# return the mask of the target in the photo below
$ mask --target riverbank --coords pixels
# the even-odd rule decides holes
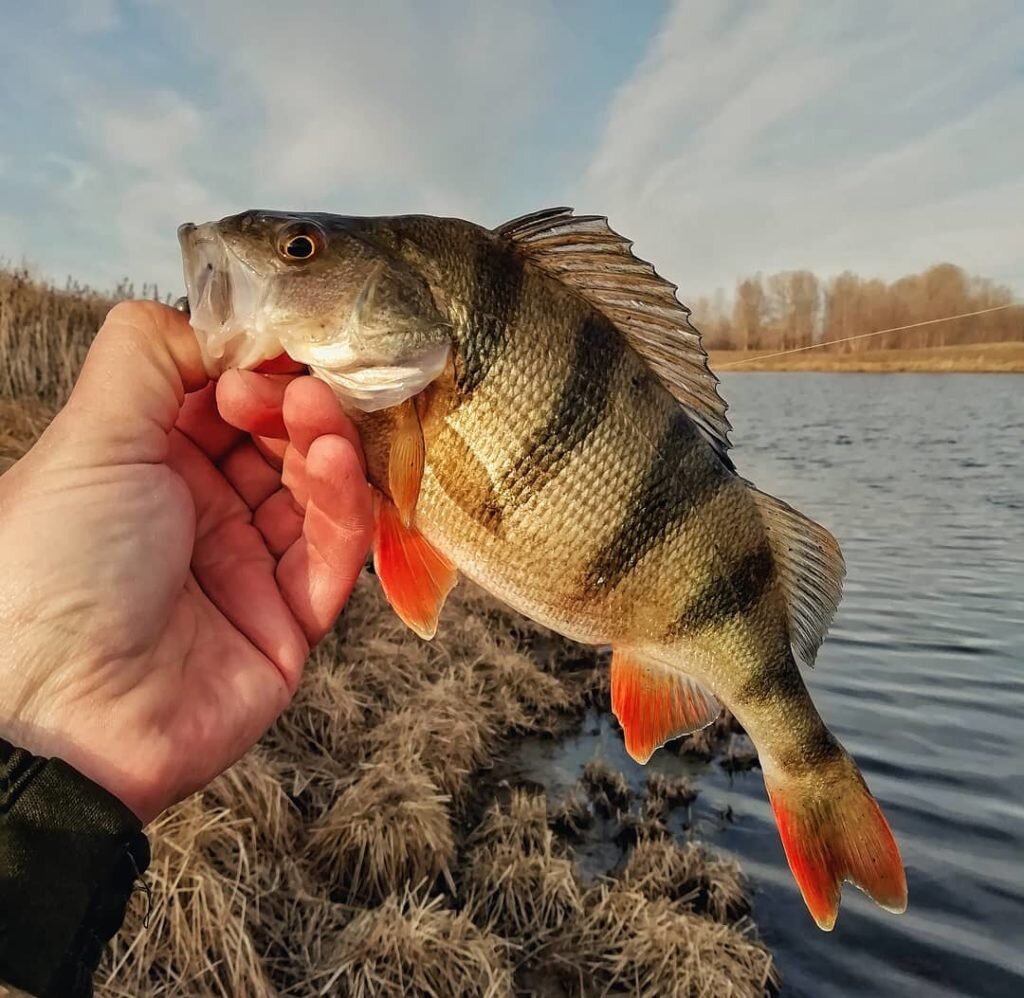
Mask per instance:
[[[729,994],[759,998],[778,989],[774,960],[749,920],[749,889],[738,865],[693,840],[685,817],[696,788],[653,778],[641,794],[629,791],[622,773],[594,754],[569,790],[528,781],[507,765],[523,738],[555,740],[579,729],[588,710],[608,711],[607,661],[513,614],[465,581],[452,592],[434,642],[424,643],[404,627],[383,600],[377,580],[365,572],[338,626],[313,657],[294,702],[258,746],[202,793],[173,808],[148,828],[153,856],[147,878],[152,900],[139,895],[96,977],[98,997],[121,998],[176,994],[223,996],[338,994],[357,996],[585,996],[608,992],[650,995]],[[0,474],[42,432],[53,408],[37,403],[0,402]],[[686,751],[716,754],[734,737],[730,720],[725,718],[687,741]],[[597,842],[614,858],[596,877],[584,854]]]
[[[808,350],[781,356],[771,356],[776,351],[710,351],[710,363],[713,371],[733,370],[754,372],[767,371],[796,371],[842,373],[903,373],[907,372],[962,373],[1024,373],[1024,342],[996,343],[900,350],[871,350],[849,353],[837,353],[824,349]]]

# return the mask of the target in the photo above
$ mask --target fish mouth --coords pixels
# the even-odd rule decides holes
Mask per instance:
[[[237,256],[227,244],[214,223],[199,225],[184,223],[178,229],[191,325],[196,333],[207,374],[214,378],[230,367],[251,369],[281,354],[283,350],[280,338],[268,329],[265,316],[269,283]]]

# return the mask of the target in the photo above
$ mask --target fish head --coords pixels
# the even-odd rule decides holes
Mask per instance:
[[[251,368],[284,353],[330,383],[342,401],[367,411],[388,407],[416,394],[445,368],[450,350],[450,327],[424,279],[375,238],[369,220],[336,215],[251,211],[200,224],[186,223],[178,228],[191,322],[199,340],[208,373],[214,377],[230,367]]]

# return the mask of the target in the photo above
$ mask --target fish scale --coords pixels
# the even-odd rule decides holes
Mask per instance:
[[[725,703],[755,743],[787,860],[818,926],[834,926],[843,881],[854,882],[890,911],[906,908],[906,881],[897,845],[858,768],[821,721],[799,672],[795,652],[809,665],[839,605],[844,568],[840,547],[827,530],[740,477],[728,453],[730,428],[700,338],[669,285],[603,219],[556,207],[514,220],[492,231],[459,219],[412,216],[370,218],[257,211],[179,230],[192,315],[208,367],[253,366],[284,351],[330,385],[360,430],[375,496],[374,560],[384,593],[402,619],[426,640],[433,636],[444,600],[461,573],[524,614],[579,642],[612,646],[611,699],[631,756],[643,763],[665,742],[711,722]],[[295,233],[301,236],[302,259],[289,256]]]

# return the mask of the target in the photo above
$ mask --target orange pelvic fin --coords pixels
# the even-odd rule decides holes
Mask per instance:
[[[627,649],[614,648],[611,668],[611,694],[612,708],[624,731],[626,749],[632,758],[642,764],[647,762],[655,750],[668,741],[703,727],[712,722],[721,711],[721,705],[715,697],[683,672],[639,656]]]
[[[425,446],[418,414],[413,400],[408,400],[397,407],[395,428],[389,456],[388,475],[388,488],[404,525],[410,528],[419,496],[425,461]]]
[[[416,529],[405,525],[394,503],[377,493],[375,504],[374,566],[387,599],[402,621],[421,637],[428,640],[435,635],[439,614],[447,597],[457,580],[457,570],[446,558],[434,549]]]
[[[765,783],[789,866],[800,888],[806,906],[820,928],[831,932],[838,914],[843,880],[850,881],[885,909],[900,914],[907,906],[907,885],[900,852],[886,820],[852,759],[844,751],[841,756],[804,776],[792,777],[773,773],[770,765],[765,769]]]

